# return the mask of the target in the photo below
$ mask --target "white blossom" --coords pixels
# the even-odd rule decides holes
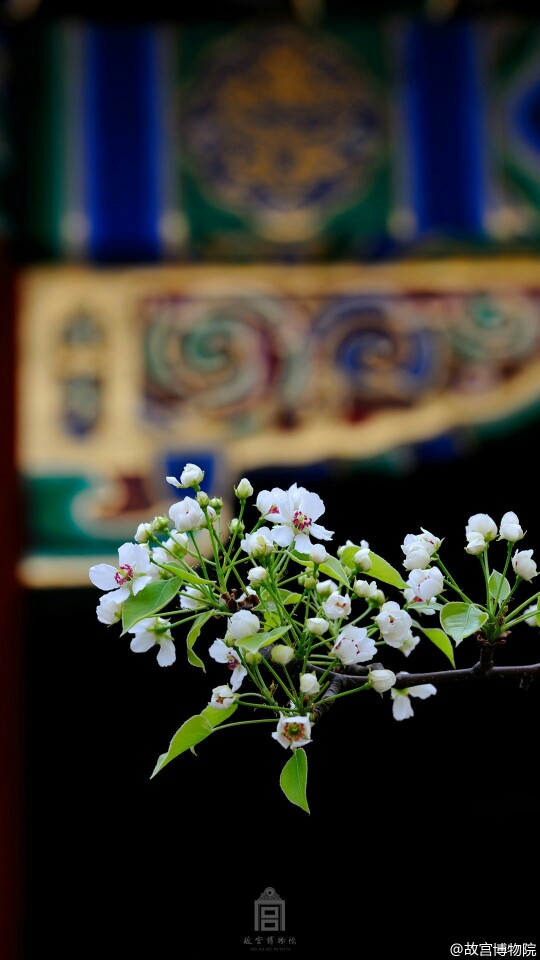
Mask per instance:
[[[392,688],[396,681],[396,674],[391,670],[382,668],[380,669],[370,669],[368,673],[368,681],[378,693],[382,694]]]
[[[413,635],[412,630],[409,630],[404,637],[402,641],[396,648],[407,658],[410,654],[420,642],[420,637]]]
[[[246,667],[244,667],[238,654],[233,648],[228,646],[222,639],[216,639],[209,648],[209,655],[217,662],[226,664],[232,672],[230,686],[234,692],[238,689],[247,673]]]
[[[131,594],[136,595],[150,582],[159,578],[159,570],[151,561],[150,552],[146,545],[128,542],[119,547],[118,554],[118,566],[103,563],[92,566],[89,571],[90,580],[98,588],[105,591],[117,591],[116,601],[124,601]]]
[[[328,554],[326,550],[322,544],[313,544],[308,552],[311,560],[313,563],[320,564],[324,563],[328,558]]]
[[[294,659],[294,651],[292,647],[284,644],[276,644],[272,647],[271,656],[271,660],[285,667],[290,661]]]
[[[467,545],[465,548],[466,552],[472,555],[477,555],[485,551],[487,547],[487,541],[481,533],[477,532],[467,532]]]
[[[180,605],[181,609],[194,610],[208,606],[207,601],[203,593],[198,587],[192,586],[186,586],[179,594]]]
[[[103,594],[100,599],[96,608],[97,618],[100,622],[107,625],[111,625],[118,622],[122,615],[123,604],[125,601],[119,599],[117,595],[119,591],[115,590]]]
[[[529,550],[525,550],[517,551],[512,558],[512,565],[514,570],[517,575],[530,582],[538,573],[536,563],[532,558],[533,550]]]
[[[336,591],[338,591],[338,585],[334,580],[329,579],[322,581],[318,581],[316,586],[316,590],[319,596],[327,596]]]
[[[128,632],[134,635],[133,639],[130,643],[130,649],[135,653],[145,652],[154,646],[158,645],[157,661],[159,665],[163,667],[171,665],[175,662],[176,654],[174,643],[170,630],[170,622],[166,618],[156,617],[143,619],[134,625]]]
[[[466,527],[466,535],[469,540],[469,534],[477,533],[481,534],[486,542],[493,540],[497,536],[498,530],[497,526],[493,519],[488,514],[478,513],[469,517]]]
[[[323,618],[319,617],[315,617],[313,618],[309,618],[306,622],[306,627],[307,631],[315,635],[321,636],[325,634],[329,627],[328,621]]]
[[[378,586],[377,582],[375,581],[368,582],[367,580],[360,580],[360,579],[353,582],[353,592],[359,597],[372,600],[377,603],[382,604],[385,600],[385,596],[382,590]]]
[[[370,551],[369,543],[365,540],[361,540],[360,549],[355,554],[353,559],[356,565],[366,573],[372,566],[372,561],[369,555]]]
[[[515,542],[518,540],[523,538],[524,532],[519,522],[517,515],[513,512],[508,512],[503,515],[500,526],[500,534],[499,539],[504,539],[510,542]]]
[[[278,741],[285,748],[299,748],[311,742],[311,724],[308,716],[286,716],[280,713],[280,719],[277,727],[277,731],[272,733],[272,737]]]
[[[275,546],[271,530],[267,526],[262,526],[252,533],[247,534],[240,542],[241,549],[245,551],[250,557],[262,557],[270,554],[275,550]]]
[[[531,614],[523,621],[532,627],[539,627],[540,625],[537,618],[539,612],[538,607],[536,602],[526,608],[524,612],[526,614]]]
[[[149,522],[138,524],[138,526],[134,538],[135,541],[140,544],[147,543],[153,534],[153,524]]]
[[[244,500],[252,496],[254,491],[253,487],[247,478],[242,478],[239,483],[237,487],[234,488],[236,497],[241,500]]]
[[[415,592],[415,596],[426,602],[431,600],[444,590],[444,578],[440,569],[436,567],[432,567],[425,569],[416,569],[411,571],[408,578],[407,583],[411,589]]]
[[[349,597],[338,592],[333,592],[322,604],[325,615],[329,620],[334,620],[349,617],[351,610],[351,601]]]
[[[387,644],[395,648],[399,648],[408,635],[412,624],[412,619],[406,611],[400,608],[399,604],[395,601],[387,601],[382,606],[379,613],[374,619],[378,625],[382,636]]]
[[[315,696],[320,690],[320,685],[315,672],[311,672],[300,675],[300,691],[308,696]]]
[[[190,497],[186,497],[182,500],[172,505],[169,510],[169,515],[176,529],[182,533],[193,531],[202,528],[206,523],[206,518],[198,502]]]
[[[260,622],[258,617],[249,611],[245,610],[241,610],[233,614],[230,618],[228,624],[227,633],[235,640],[240,640],[257,633],[260,628]]]
[[[373,658],[376,652],[376,648],[375,643],[372,638],[368,636],[366,628],[347,625],[339,634],[331,652],[340,660],[343,665],[351,665],[367,661]]]
[[[264,567],[260,566],[255,566],[247,573],[247,577],[252,587],[256,587],[266,580],[268,576],[268,571]]]
[[[436,694],[437,690],[433,684],[422,684],[409,688],[397,689],[392,687],[391,694],[393,700],[392,709],[393,715],[396,720],[402,720],[412,717],[414,713],[410,699],[410,697],[417,697],[421,699],[425,699],[430,696]]]
[[[312,546],[310,536],[320,540],[331,540],[334,532],[328,530],[316,522],[325,510],[324,503],[318,494],[307,491],[304,487],[299,487],[294,483],[288,490],[278,492],[276,503],[271,504],[270,511],[264,514],[265,518],[275,524],[272,533],[273,540],[280,546],[285,547],[291,546],[301,553],[308,554]]]
[[[180,478],[180,485],[183,487],[192,487],[199,486],[202,482],[204,478],[204,472],[198,465],[191,463],[187,463],[182,472]]]
[[[212,691],[212,695],[210,705],[211,706],[217,709],[228,709],[234,702],[237,698],[238,695],[233,691],[229,684],[225,684],[214,687]]]

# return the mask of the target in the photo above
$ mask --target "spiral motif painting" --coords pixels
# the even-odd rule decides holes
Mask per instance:
[[[195,411],[220,421],[227,420],[232,428],[256,414],[258,424],[275,418],[295,402],[301,391],[307,374],[307,365],[302,362],[303,331],[306,325],[305,314],[290,300],[258,296],[218,299],[160,298],[146,301],[141,311],[144,317],[145,394],[148,414],[155,417],[188,415]]]

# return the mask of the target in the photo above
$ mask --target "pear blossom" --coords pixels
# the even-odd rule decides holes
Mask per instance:
[[[407,588],[402,591],[403,595],[409,606],[413,604],[417,605],[421,602],[418,598],[415,591],[411,588]],[[431,600],[425,603],[422,600],[422,607],[421,612],[426,615],[429,616],[433,615],[437,613],[437,607],[435,606],[429,608],[428,604],[432,602]],[[433,604],[437,601],[433,600]]]
[[[244,500],[252,496],[254,491],[253,487],[247,478],[242,478],[239,483],[237,487],[234,488],[235,494],[238,499]]]
[[[101,563],[90,567],[89,574],[90,580],[98,588],[105,591],[115,591],[117,602],[125,601],[130,594],[136,595],[150,582],[159,578],[159,569],[152,563],[149,549],[145,545],[128,542],[120,546],[118,553],[118,567],[105,563]]]
[[[330,579],[325,580],[317,582],[316,589],[317,593],[321,596],[326,596],[330,595],[333,591],[338,591],[338,584],[334,581]]]
[[[307,631],[315,635],[321,636],[325,634],[329,627],[328,621],[320,617],[316,617],[307,619],[305,626]]]
[[[260,586],[268,576],[268,572],[265,567],[259,566],[255,566],[247,573],[247,577],[252,587]]]
[[[173,522],[177,531],[184,533],[196,530],[202,528],[206,523],[206,519],[201,507],[197,501],[189,497],[185,497],[183,500],[173,504],[169,510],[169,516]]]
[[[309,696],[315,696],[320,690],[320,685],[315,672],[301,674],[299,683],[300,691]]]
[[[469,534],[477,533],[481,534],[486,542],[493,540],[497,536],[498,530],[497,526],[493,519],[487,514],[479,513],[469,517],[466,527],[466,535],[469,540]]]
[[[275,550],[275,546],[271,529],[264,526],[259,528],[255,531],[246,535],[240,542],[240,547],[251,557],[262,557],[270,554]]]
[[[211,706],[217,709],[228,709],[234,702],[237,698],[238,695],[233,691],[229,684],[225,684],[214,687],[212,691],[212,695],[210,705]]]
[[[190,586],[186,586],[179,594],[180,605],[181,609],[190,610],[195,610],[208,606],[207,600],[202,592],[198,587]]]
[[[277,727],[277,731],[272,733],[272,737],[278,741],[285,748],[295,749],[303,746],[311,742],[311,724],[308,716],[286,716],[280,713],[280,719]]]
[[[170,621],[158,616],[156,617],[143,619],[133,626],[130,631],[134,636],[130,644],[130,649],[134,652],[145,652],[154,646],[158,645],[157,661],[159,665],[163,667],[171,665],[175,662],[176,654],[174,643],[170,630]]]
[[[508,512],[503,515],[500,526],[500,532],[499,539],[504,539],[510,542],[514,542],[524,537],[524,532],[519,523],[517,515],[513,512]]]
[[[372,566],[372,562],[369,555],[370,551],[369,544],[366,540],[361,540],[360,549],[354,554],[354,562],[366,573]]]
[[[316,523],[325,510],[324,503],[318,494],[307,491],[304,487],[298,487],[295,482],[287,491],[279,491],[276,502],[271,504],[269,511],[264,514],[265,518],[275,524],[272,534],[274,540],[279,546],[286,547],[292,546],[301,553],[308,554],[312,546],[310,536],[320,540],[332,540],[333,532]]]
[[[316,564],[321,564],[325,562],[328,558],[328,554],[326,550],[322,544],[313,544],[308,552],[310,557],[311,561]]]
[[[371,685],[378,693],[382,694],[392,688],[396,681],[396,675],[392,670],[381,668],[376,669],[370,669],[368,673],[368,681]]]
[[[349,597],[341,595],[339,591],[335,591],[323,602],[322,606],[326,617],[330,620],[335,620],[348,617],[351,611],[351,601]]]
[[[188,536],[184,533],[180,533],[173,529],[170,537],[159,546],[153,548],[152,555],[154,562],[163,565],[169,563],[176,558],[185,556],[188,551],[190,543]]]
[[[408,586],[415,592],[415,596],[426,602],[428,602],[444,590],[444,578],[440,569],[436,567],[430,567],[426,569],[415,569],[410,572],[407,582]]]
[[[271,660],[283,666],[285,666],[294,659],[294,651],[292,647],[284,644],[276,644],[272,647],[271,656]]]
[[[375,643],[372,638],[368,636],[366,628],[347,625],[339,634],[331,652],[335,656],[340,660],[343,665],[351,665],[367,661],[373,658],[376,652],[376,648]]]
[[[466,552],[472,555],[477,555],[485,551],[488,545],[486,540],[482,534],[478,532],[467,532],[467,545],[465,548]]]
[[[201,484],[204,478],[204,472],[198,465],[191,463],[187,463],[182,472],[180,478],[180,486],[184,488],[189,487],[195,487]]]
[[[401,642],[396,648],[407,658],[420,642],[420,637],[413,635],[412,630],[409,630]]]
[[[261,624],[258,617],[253,613],[247,610],[242,610],[233,614],[229,619],[227,631],[228,635],[237,641],[253,635],[259,631]]]
[[[400,607],[396,601],[386,601],[382,606],[378,615],[374,618],[379,627],[382,637],[388,645],[395,648],[399,648],[408,635],[412,624],[412,619],[408,613]]]
[[[537,618],[539,611],[536,603],[527,607],[524,612],[525,614],[529,614],[531,615],[525,618],[525,623],[532,627],[536,627],[540,626]]]
[[[422,534],[406,534],[401,548],[406,557],[402,564],[407,570],[420,569],[425,569],[429,564],[431,557],[441,546],[441,540],[422,527]]]
[[[122,610],[124,601],[118,599],[117,595],[119,591],[111,591],[102,595],[96,608],[97,618],[100,622],[107,625],[111,625],[118,622],[122,615]]]
[[[144,523],[140,523],[137,528],[134,538],[136,542],[141,544],[146,543],[149,541],[153,534],[153,524],[149,522]]]
[[[391,690],[391,694],[393,702],[392,707],[393,716],[397,720],[402,720],[412,717],[414,713],[410,699],[410,697],[416,697],[424,699],[437,693],[436,687],[432,684],[420,684],[410,688],[396,689],[394,686]]]
[[[377,582],[375,581],[368,582],[367,580],[356,580],[353,584],[353,592],[359,597],[372,600],[377,603],[381,604],[385,602],[385,596],[382,590],[378,586]]]
[[[536,563],[532,558],[533,550],[525,550],[517,551],[512,558],[512,565],[516,575],[521,577],[525,580],[530,581],[538,574]]]
[[[263,516],[267,517],[268,514],[274,514],[278,513],[278,501],[280,498],[285,496],[285,491],[280,488],[275,487],[270,490],[264,490],[260,491],[256,499],[256,507]]]
[[[230,685],[234,693],[240,686],[247,673],[246,669],[243,665],[239,655],[233,648],[228,646],[222,639],[216,639],[209,647],[209,655],[217,662],[226,664],[232,672]]]

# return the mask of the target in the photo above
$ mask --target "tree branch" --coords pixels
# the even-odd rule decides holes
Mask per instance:
[[[428,683],[437,684],[461,680],[517,677],[521,680],[520,686],[524,689],[530,686],[535,676],[540,674],[540,663],[524,665],[495,666],[483,663],[480,659],[473,667],[425,673],[397,673],[395,687],[401,689]],[[344,672],[330,672],[327,676],[342,679],[342,690],[365,683],[370,669],[380,669],[382,664],[370,664],[369,667],[361,665],[348,666]],[[325,672],[320,668],[310,663],[309,668],[319,673]],[[326,692],[327,696],[335,695],[336,691],[330,694],[330,686]]]

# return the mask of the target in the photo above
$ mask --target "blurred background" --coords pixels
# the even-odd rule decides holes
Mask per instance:
[[[332,711],[310,750],[311,818],[286,804],[277,785],[283,758],[254,738],[212,744],[147,779],[178,725],[208,702],[209,680],[179,661],[166,672],[96,621],[97,592],[88,581],[90,564],[115,561],[118,546],[173,501],[165,478],[192,461],[205,468],[205,489],[233,513],[232,486],[247,475],[256,489],[297,482],[322,495],[336,543],[364,539],[398,567],[403,536],[423,526],[447,540],[447,560],[462,563],[465,524],[472,513],[517,511],[532,548],[540,548],[535,477],[540,411],[540,20],[532,4],[495,0],[353,3],[348,0],[203,0],[189,11],[165,0],[120,11],[109,3],[2,0],[0,24],[0,129],[1,329],[5,602],[0,679],[2,774],[2,959],[81,955],[83,945],[135,957],[142,943],[151,957],[204,957],[219,948],[235,958],[253,953],[253,902],[271,884],[287,903],[287,943],[281,952],[304,958],[323,948],[345,957],[369,945],[373,959],[407,956],[446,958],[451,942],[538,942],[538,918],[522,876],[539,847],[528,831],[539,801],[530,749],[539,721],[538,690],[442,689],[405,725],[344,700],[348,737]],[[501,656],[512,663],[538,661],[538,634],[529,632]],[[405,669],[445,669],[446,662],[416,650]],[[463,667],[474,661],[463,643]],[[424,932],[428,914],[437,932]]]

